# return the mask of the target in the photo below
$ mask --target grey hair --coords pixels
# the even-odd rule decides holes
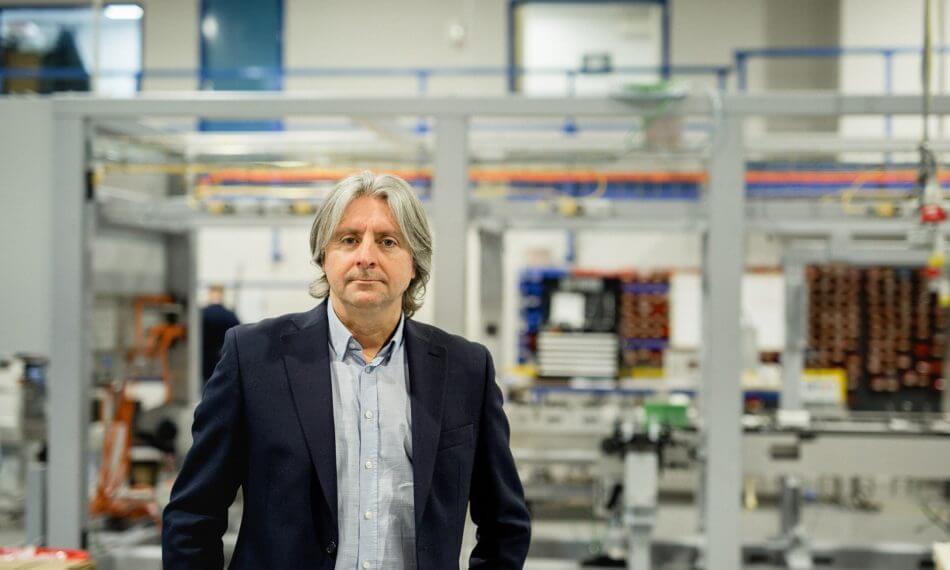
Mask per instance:
[[[386,200],[400,229],[408,244],[415,273],[403,295],[401,308],[410,318],[422,305],[431,270],[432,238],[424,208],[412,187],[400,177],[388,174],[376,176],[370,171],[364,171],[359,174],[345,178],[336,185],[318,211],[312,225],[310,236],[311,259],[322,271],[326,248],[350,203],[358,198],[366,196]],[[322,274],[310,284],[310,295],[321,300],[328,296],[330,288],[326,275]]]

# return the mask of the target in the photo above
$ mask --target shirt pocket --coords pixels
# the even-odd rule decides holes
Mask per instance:
[[[442,431],[439,440],[438,451],[462,445],[466,445],[471,446],[473,439],[473,424],[469,424]]]

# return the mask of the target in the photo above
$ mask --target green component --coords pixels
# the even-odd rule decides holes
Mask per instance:
[[[644,406],[647,422],[668,426],[674,428],[685,428],[689,427],[688,411],[688,406],[681,404],[674,404],[666,402],[646,402]]]
[[[655,83],[629,83],[622,86],[622,91],[629,94],[644,95],[655,95],[660,96],[675,95],[674,85],[668,81],[660,81]]]

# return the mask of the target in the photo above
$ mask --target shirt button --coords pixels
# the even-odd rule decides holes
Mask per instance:
[[[368,561],[364,561],[362,564],[362,568],[364,569],[368,569],[371,567],[371,563]]]
[[[373,513],[369,511],[368,511],[364,513],[364,519],[368,520],[372,519],[373,515]]]
[[[367,419],[372,419],[374,416],[373,412],[368,410],[364,413],[364,417]]]
[[[373,465],[372,461],[369,461],[369,460],[365,462],[365,468],[368,469],[372,469]]]

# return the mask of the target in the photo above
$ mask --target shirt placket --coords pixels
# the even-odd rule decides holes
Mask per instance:
[[[366,570],[379,567],[378,554],[378,526],[379,504],[378,468],[379,458],[379,427],[378,390],[376,368],[378,359],[367,365],[362,359],[357,359],[361,366],[358,383],[359,388],[360,422],[360,470],[359,483],[360,511],[359,553],[359,568]]]

